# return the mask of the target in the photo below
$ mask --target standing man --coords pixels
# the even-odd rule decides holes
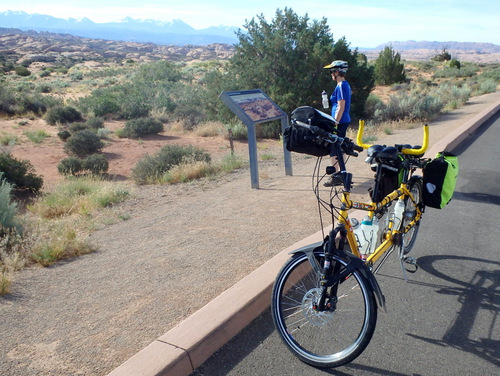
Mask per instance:
[[[341,137],[346,137],[346,131],[351,121],[350,113],[351,97],[351,89],[349,84],[345,79],[348,67],[348,62],[340,60],[335,60],[330,64],[325,66],[324,68],[329,69],[333,79],[336,83],[336,86],[330,98],[330,103],[332,110],[331,114],[338,123],[337,128],[337,135]],[[344,185],[341,176],[338,172],[331,175],[328,180],[324,184],[324,186],[329,187],[333,186]],[[331,157],[333,166],[337,165],[337,157],[334,155],[332,146]]]

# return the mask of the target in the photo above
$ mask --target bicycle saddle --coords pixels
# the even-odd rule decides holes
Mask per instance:
[[[379,151],[375,158],[376,161],[383,164],[400,169],[402,164],[401,158],[400,157],[400,153],[396,147],[392,146],[389,146]]]

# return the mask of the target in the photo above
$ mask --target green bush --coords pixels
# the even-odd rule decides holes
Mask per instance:
[[[438,114],[443,109],[445,104],[436,96],[424,94],[402,92],[391,96],[390,96],[386,104],[378,104],[375,113],[375,120],[380,121],[408,120],[413,121],[425,121],[429,120]]]
[[[71,138],[71,133],[67,130],[65,129],[63,129],[57,133],[58,137],[63,141],[65,142],[70,136]]]
[[[84,170],[90,171],[92,174],[96,175],[107,172],[109,168],[109,164],[105,156],[100,154],[93,154],[84,159],[82,166]]]
[[[77,122],[69,125],[68,129],[71,134],[77,133],[77,132],[88,129],[86,123]]]
[[[452,68],[460,69],[461,68],[461,64],[460,63],[457,59],[454,58],[450,60],[449,65]]]
[[[145,118],[134,119],[127,121],[122,134],[124,137],[133,138],[138,138],[145,135],[152,134],[158,134],[164,130],[163,124],[157,119],[151,117]]]
[[[85,123],[86,127],[90,129],[96,130],[102,128],[104,128],[104,120],[98,117],[89,117]]]
[[[376,115],[375,114],[377,108],[383,105],[381,98],[374,94],[370,94],[367,99],[365,107],[365,110],[366,118],[372,118]]]
[[[80,157],[84,157],[95,153],[99,151],[104,147],[104,143],[100,139],[95,133],[89,130],[83,130],[77,132],[67,139],[64,148],[68,154],[73,155]]]
[[[21,226],[15,218],[18,212],[17,203],[11,201],[12,184],[8,183],[6,179],[3,178],[3,173],[0,172],[0,237],[5,235],[9,230],[15,229],[17,233],[21,233]]]
[[[120,111],[119,99],[115,93],[113,93],[111,89],[106,88],[104,89],[97,89],[93,91],[90,95],[80,99],[77,106],[87,113],[92,113],[96,116],[103,116],[111,114],[116,114]]]
[[[148,184],[157,182],[162,179],[163,174],[175,166],[187,161],[193,161],[210,162],[211,158],[209,154],[200,149],[190,145],[186,147],[178,145],[166,145],[154,156],[147,155],[138,162],[132,171],[132,177],[137,184]]]
[[[34,173],[34,168],[28,160],[19,160],[13,157],[8,153],[0,153],[0,172],[3,172],[3,178],[14,187],[12,188],[17,191],[27,190],[31,192],[37,192],[43,187],[43,179]]]
[[[63,124],[68,123],[76,122],[82,120],[82,116],[80,112],[76,109],[70,106],[57,106],[48,110],[45,116],[45,119],[49,125],[54,125],[59,122]]]
[[[75,175],[82,171],[83,170],[82,163],[81,159],[77,157],[71,156],[72,157],[63,158],[65,159],[61,160],[57,167],[59,173],[66,176],[69,175]]]
[[[498,82],[492,79],[486,79],[480,83],[479,87],[477,90],[476,94],[479,95],[496,92],[495,91],[497,90]]]
[[[26,67],[22,66],[17,66],[15,69],[15,73],[19,76],[26,77],[31,75],[31,73]]]

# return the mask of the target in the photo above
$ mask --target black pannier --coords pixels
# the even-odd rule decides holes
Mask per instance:
[[[401,183],[402,177],[402,159],[397,149],[391,146],[388,147],[380,145],[372,145],[367,152],[368,157],[366,162],[370,163],[372,170],[377,172],[375,177],[373,186],[368,189],[370,196],[373,202],[380,202],[389,194],[398,188]]]
[[[296,109],[292,112],[291,117],[292,121],[290,126],[286,128],[283,135],[285,144],[287,150],[319,157],[328,155],[330,152],[331,144],[327,142],[317,140],[309,129],[294,124],[294,120],[318,127],[324,130],[332,133],[336,133],[335,123],[332,117],[309,106],[304,106]]]

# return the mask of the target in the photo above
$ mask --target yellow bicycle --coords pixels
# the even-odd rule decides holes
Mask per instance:
[[[351,139],[339,137],[316,126],[292,119],[292,126],[307,128],[318,143],[328,143],[333,145],[337,158],[343,185],[329,189],[328,200],[321,199],[319,186],[325,175],[319,173],[321,157],[316,165],[314,176],[314,190],[319,203],[332,215],[332,229],[323,241],[296,250],[282,268],[275,281],[272,293],[271,311],[275,326],[281,338],[295,356],[307,363],[317,367],[337,367],[350,362],[360,355],[369,343],[375,330],[378,307],[385,309],[385,299],[374,275],[390,254],[397,248],[405,279],[407,263],[416,270],[416,260],[408,255],[414,244],[424,208],[422,200],[422,177],[414,173],[423,168],[427,160],[422,157],[428,146],[428,127],[424,125],[424,140],[422,146],[398,145],[387,147],[379,145],[369,145],[362,142],[364,123],[360,122],[356,144]],[[351,199],[352,174],[347,172],[344,157],[354,156],[367,148],[368,161],[375,172],[375,182],[371,194],[372,202],[358,202]],[[351,208],[366,211],[367,215],[359,226],[355,219],[350,219],[348,213]],[[326,173],[334,172],[330,166]]]

